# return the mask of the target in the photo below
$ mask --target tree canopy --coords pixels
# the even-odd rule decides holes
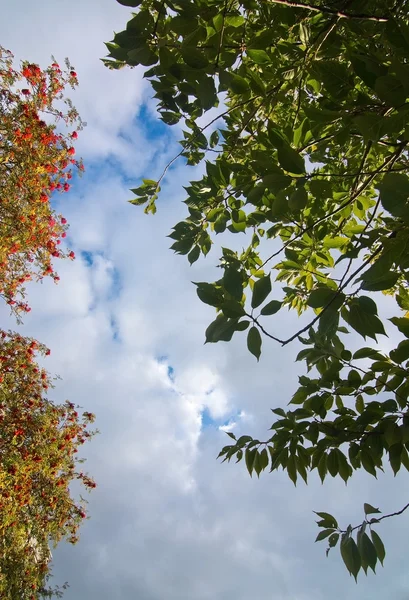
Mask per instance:
[[[223,238],[217,281],[196,283],[198,298],[216,309],[216,317],[206,330],[206,342],[230,341],[234,334],[241,337],[258,361],[266,337],[282,346],[297,340],[305,346],[295,359],[304,363],[309,373],[301,377],[288,409],[276,408],[271,437],[263,442],[244,435],[221,450],[223,460],[244,460],[250,473],[283,468],[294,483],[316,469],[321,478],[340,476],[345,482],[360,468],[376,477],[387,462],[395,474],[402,468],[409,470],[409,289],[409,154],[409,4],[407,0],[359,0],[300,2],[281,0],[118,0],[121,4],[139,9],[107,46],[110,55],[103,62],[110,68],[143,66],[154,91],[160,118],[169,125],[182,124],[181,152],[165,168],[159,180],[144,179],[133,191],[132,205],[146,205],[145,211],[153,213],[163,177],[175,159],[183,156],[189,165],[203,165],[204,176],[186,187],[187,217],[172,228],[172,250],[187,257],[191,264],[210,252],[215,235]],[[383,561],[386,552],[374,526],[389,515],[378,516],[379,510],[366,503],[363,524],[341,528],[332,515],[318,512],[319,540],[327,539],[329,549],[339,544],[343,561],[353,577]],[[275,323],[285,309],[307,314],[308,324],[281,338],[275,332]],[[377,314],[382,293],[395,301],[388,325]],[[385,326],[399,341],[389,353],[380,352],[376,341],[386,334]],[[354,353],[348,348],[347,333],[353,331],[363,338],[366,344]],[[242,234],[245,247],[241,253],[228,248],[229,237]],[[212,117],[203,125],[205,114],[212,109]]]
[[[0,248],[0,295],[9,305],[16,317],[31,309],[24,300],[24,284],[28,281],[41,279],[50,275],[57,283],[59,279],[52,266],[52,259],[69,255],[71,259],[75,254],[62,251],[58,246],[66,236],[67,220],[53,210],[49,202],[51,194],[56,191],[69,192],[73,167],[82,171],[82,162],[75,159],[73,143],[82,127],[82,122],[75,108],[63,92],[68,84],[74,89],[78,84],[77,75],[67,60],[64,73],[55,61],[44,71],[37,65],[24,61],[19,69],[13,68],[13,54],[0,46],[0,225],[1,229]],[[67,135],[56,127],[63,121],[71,130]],[[68,109],[64,113],[62,107]]]
[[[79,413],[74,403],[55,404],[46,394],[54,386],[51,377],[37,362],[37,354],[44,358],[51,351],[35,340],[0,328],[0,597],[6,600],[30,600],[61,595],[66,586],[49,588],[51,555],[49,544],[56,545],[62,538],[74,544],[78,539],[78,527],[86,516],[84,498],[74,499],[69,486],[75,480],[88,491],[97,485],[79,466],[84,461],[77,456],[78,448],[95,434],[88,429],[95,416],[88,412]],[[82,170],[82,162],[76,159],[73,143],[83,125],[77,111],[63,93],[67,85],[74,87],[78,84],[76,73],[68,62],[63,72],[55,61],[45,71],[35,64],[24,61],[19,69],[13,68],[13,54],[0,46],[0,296],[10,307],[17,321],[21,323],[21,315],[29,311],[24,285],[28,281],[51,276],[57,284],[59,278],[51,265],[54,258],[74,258],[74,252],[62,250],[60,246],[68,228],[67,219],[56,213],[50,204],[50,198],[54,191],[69,192],[73,167]],[[67,135],[58,127],[62,122],[71,128]]]
[[[68,485],[77,480],[87,489],[95,488],[95,483],[81,468],[82,460],[77,457],[78,448],[94,434],[88,429],[95,416],[87,412],[80,414],[73,403],[57,405],[46,397],[47,390],[53,387],[51,376],[36,362],[36,354],[47,355],[50,351],[35,340],[0,331],[0,533],[1,540],[0,559],[0,592],[2,598],[29,600],[43,589],[49,569],[50,554],[49,543],[55,545],[64,537],[73,544],[78,540],[77,531],[80,524],[86,516],[84,500],[74,502]]]

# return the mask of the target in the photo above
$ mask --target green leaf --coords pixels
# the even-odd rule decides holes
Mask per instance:
[[[304,20],[300,24],[299,29],[300,39],[303,45],[307,45],[309,41],[310,33],[308,25],[307,26]]]
[[[229,26],[237,28],[238,27],[242,26],[245,22],[245,18],[241,15],[228,15],[226,18],[226,24]]]
[[[403,317],[394,317],[390,319],[389,319],[399,330],[405,337],[409,338],[409,318]]]
[[[328,545],[327,556],[328,554],[329,549],[335,547],[339,539],[340,534],[338,533],[334,533],[330,535],[328,539]]]
[[[238,446],[242,446],[253,440],[252,436],[244,435],[237,440],[237,444]]]
[[[248,320],[241,320],[235,326],[237,331],[244,331],[249,327],[250,323],[250,321]]]
[[[251,304],[252,308],[257,308],[261,304],[262,304],[267,297],[271,292],[272,288],[270,275],[269,275],[257,280],[254,285],[253,289],[252,300]]]
[[[252,449],[247,448],[245,452],[245,461],[247,469],[251,477],[252,475],[252,470],[253,472],[255,458],[258,453],[257,448],[250,448]]]
[[[271,61],[271,59],[265,50],[259,49],[247,49],[247,54],[252,61],[257,64],[263,64]]]
[[[215,321],[210,324],[206,330],[206,339],[205,343],[215,343],[219,341],[230,341],[233,335],[236,330],[236,319],[230,319],[222,315],[218,315]]]
[[[381,513],[382,512],[378,509],[367,503],[364,503],[364,509],[365,515],[379,513]]]
[[[249,351],[259,360],[261,353],[261,349],[262,341],[261,336],[257,327],[253,326],[249,330],[247,338],[247,346]]]
[[[389,354],[390,358],[395,362],[400,364],[409,359],[409,340],[405,340],[401,342],[400,342],[396,349],[392,350]]]
[[[235,74],[234,76],[233,74],[230,84],[230,88],[235,94],[240,95],[246,94],[250,92],[250,88],[249,84],[247,80],[240,76]]]
[[[298,211],[303,209],[307,206],[308,200],[308,193],[304,187],[299,187],[290,195],[289,200],[289,206],[290,210],[294,211]]]
[[[260,474],[262,469],[261,462],[261,453],[257,451],[254,457],[253,468],[257,475],[258,478]]]
[[[394,216],[399,217],[404,214],[406,205],[409,195],[409,178],[405,175],[401,173],[387,173],[382,180],[377,186],[380,192],[380,198],[383,207]]]
[[[315,542],[324,540],[332,534],[334,533],[334,530],[332,529],[326,529],[320,532],[319,532],[315,540]]]
[[[386,554],[384,546],[382,541],[378,534],[372,528],[371,530],[371,536],[373,544],[375,548],[378,560],[380,561],[382,565]]]
[[[285,171],[295,174],[301,174],[305,173],[305,163],[303,157],[295,150],[288,145],[284,145],[278,148],[277,155],[278,161],[280,165]]]
[[[201,77],[198,84],[198,88],[197,95],[201,105],[205,110],[208,110],[217,104],[218,100],[214,81],[212,77]]]
[[[339,236],[334,236],[336,237],[328,237],[324,239],[323,244],[325,248],[334,249],[342,248],[350,242],[349,238],[347,238]]]
[[[324,311],[320,314],[318,332],[321,335],[331,338],[336,334],[339,329],[339,312],[336,308],[331,306]]]
[[[231,299],[232,300],[225,300],[221,306],[222,311],[225,316],[233,318],[244,316],[245,312],[244,308],[240,303],[235,300]]]
[[[323,483],[326,476],[328,470],[327,467],[327,456],[324,452],[321,457],[318,463],[317,468],[322,484]]]
[[[376,471],[373,458],[366,450],[362,449],[360,453],[360,457],[363,468],[369,473],[375,477],[376,477]]]
[[[290,402],[292,404],[303,404],[306,399],[308,395],[308,391],[303,387],[300,387],[294,394]]]
[[[197,288],[196,292],[201,301],[207,304],[218,308],[223,301],[223,295],[220,289],[212,284],[207,283],[203,282],[204,283],[196,283]]]
[[[381,291],[388,290],[394,287],[397,282],[399,278],[399,274],[392,272],[386,272],[383,277],[375,281],[364,281],[361,287],[363,290],[372,291],[372,292],[377,291]]]
[[[307,301],[307,305],[313,308],[318,308],[325,307],[334,297],[336,293],[334,290],[326,287],[319,287],[312,291]],[[346,298],[342,293],[343,298]]]
[[[260,458],[259,462],[260,468],[260,472],[266,468],[268,466],[269,462],[268,453],[266,448],[263,448],[260,453]]]
[[[247,203],[253,204],[255,206],[259,205],[260,202],[264,194],[265,190],[265,185],[263,184],[258,184],[250,190],[250,191],[247,195]]]
[[[359,551],[357,546],[355,542],[352,537],[348,537],[344,534],[341,539],[340,548],[341,555],[346,567],[350,573],[354,576],[355,580],[357,580],[357,576],[361,567],[361,559]]]
[[[216,234],[224,232],[229,218],[226,214],[221,214],[216,220],[214,223],[214,229]]]
[[[202,51],[199,50],[190,46],[189,47],[181,48],[181,54],[184,62],[190,67],[194,69],[202,69],[208,66],[208,60]]]
[[[377,78],[375,85],[375,90],[381,100],[392,106],[398,107],[405,103],[407,97],[407,93],[398,78],[393,75],[387,75]]]
[[[356,301],[350,302],[349,311],[342,312],[343,319],[365,338],[370,337],[376,341],[376,334],[381,334],[386,335],[383,325],[379,318],[374,314],[369,313],[367,303],[361,302],[362,298],[361,298]]]
[[[354,120],[360,132],[363,134],[365,142],[377,142],[382,136],[382,131],[383,117],[372,113],[368,113],[363,115],[357,116]]]
[[[353,358],[354,360],[357,359],[371,358],[374,360],[383,360],[384,356],[377,351],[372,348],[366,347],[360,349],[354,353]]]
[[[287,464],[286,466],[288,475],[291,481],[296,485],[297,479],[297,472],[295,456],[291,454],[288,458]]]
[[[400,469],[402,453],[403,448],[401,443],[397,443],[390,446],[389,451],[389,459],[391,467],[395,476]]]
[[[283,133],[276,125],[273,121],[269,121],[267,128],[268,137],[274,148],[280,148],[285,146],[288,147],[288,141]]]
[[[359,394],[356,399],[355,407],[358,413],[361,414],[364,412],[365,408],[365,403],[362,395],[360,394]]]
[[[124,6],[131,7],[138,7],[142,2],[142,0],[117,0],[118,3]]]
[[[359,546],[360,556],[361,554],[362,563],[366,563],[373,571],[375,574],[375,568],[377,560],[377,553],[375,547],[366,532],[364,532],[361,537]]]
[[[213,148],[218,145],[219,139],[219,132],[216,130],[215,132],[214,130],[210,136],[209,143],[211,148]]]
[[[198,259],[200,255],[200,247],[198,246],[194,246],[194,247],[188,255],[187,257],[189,262],[191,265],[198,260]]]
[[[328,513],[324,512],[318,512],[314,511],[315,515],[316,514],[322,519],[331,523],[331,527],[336,528],[338,528],[338,523],[334,516]]]
[[[336,450],[338,457],[338,470],[339,474],[345,483],[346,483],[349,478],[351,475],[351,469],[343,452],[337,448]]]
[[[275,314],[281,309],[282,305],[282,303],[276,300],[272,300],[263,307],[260,312],[261,315],[266,316]]]
[[[227,292],[239,301],[241,301],[243,294],[243,288],[242,277],[239,271],[232,267],[228,267],[225,271],[223,278],[223,286]]]
[[[158,58],[156,54],[147,46],[142,46],[136,49],[128,51],[128,57],[127,62],[131,65],[137,65],[141,64],[145,66],[150,66],[158,62]]]
[[[291,178],[285,174],[281,169],[277,168],[277,170],[273,169],[270,170],[274,171],[263,177],[263,183],[268,190],[275,194],[284,189],[291,183]]]
[[[337,475],[339,470],[338,455],[335,449],[332,449],[328,455],[327,460],[327,468],[331,476],[334,477]]]

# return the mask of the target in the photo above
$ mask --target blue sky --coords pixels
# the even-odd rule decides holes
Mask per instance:
[[[155,178],[177,150],[178,129],[168,130],[155,120],[152,92],[137,69],[110,72],[98,60],[105,55],[104,43],[125,26],[130,10],[110,0],[44,0],[40,3],[20,0],[2,7],[1,42],[19,57],[46,65],[52,53],[61,62],[67,55],[77,70],[81,86],[71,97],[87,124],[76,145],[85,162],[86,173],[57,204],[70,223],[69,242],[78,260],[57,265],[62,282],[32,286],[29,292],[32,309],[20,331],[37,337],[52,349],[46,368],[61,375],[53,397],[59,401],[67,398],[96,413],[100,434],[84,451],[88,468],[99,484],[90,498],[90,520],[85,523],[78,546],[61,545],[53,554],[56,583],[70,582],[66,600],[224,600],[233,596],[237,600],[342,600],[383,599],[406,600],[409,581],[407,573],[407,517],[391,520],[379,529],[387,547],[385,566],[376,576],[360,577],[358,587],[349,577],[336,553],[325,559],[325,545],[313,544],[317,531],[312,510],[328,510],[346,524],[360,522],[363,502],[369,502],[390,513],[405,504],[405,476],[394,478],[388,473],[377,482],[367,474],[358,475],[348,486],[334,479],[322,486],[313,476],[310,485],[295,488],[282,472],[251,480],[241,465],[219,465],[214,458],[228,439],[220,427],[263,437],[271,423],[270,407],[284,406],[296,386],[300,366],[294,363],[295,347],[282,349],[267,342],[259,365],[247,352],[243,337],[226,344],[204,345],[204,331],[214,311],[198,302],[192,281],[213,280],[218,250],[190,268],[185,259],[169,252],[169,228],[184,216],[183,186],[199,172],[177,162],[164,183],[157,214],[153,217],[126,203],[141,177]],[[277,324],[279,331],[294,330],[294,316],[290,315]],[[17,328],[2,306],[3,327]]]

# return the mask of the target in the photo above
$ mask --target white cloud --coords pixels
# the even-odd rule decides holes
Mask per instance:
[[[95,413],[101,434],[84,450],[88,458],[87,467],[100,484],[90,499],[91,520],[85,524],[78,547],[61,546],[54,552],[57,581],[70,580],[67,600],[139,599],[144,600],[225,600],[228,596],[241,600],[313,600],[401,597],[406,584],[404,520],[381,526],[389,550],[385,569],[354,586],[336,553],[325,560],[324,544],[312,544],[316,531],[312,509],[333,512],[346,524],[360,522],[362,502],[369,501],[390,512],[404,504],[404,483],[386,474],[379,483],[363,473],[346,488],[340,481],[329,481],[323,489],[314,476],[310,485],[294,487],[283,472],[250,480],[243,465],[218,465],[214,458],[227,439],[226,430],[268,437],[272,406],[285,405],[297,385],[298,365],[294,365],[295,347],[281,348],[266,341],[259,365],[247,352],[243,335],[229,344],[203,345],[205,328],[215,313],[198,301],[192,281],[213,279],[218,249],[192,268],[169,250],[169,228],[184,215],[181,186],[198,173],[179,164],[169,172],[155,218],[128,204],[129,188],[147,170],[157,176],[174,149],[174,134],[149,141],[151,122],[136,120],[143,102],[151,97],[138,71],[109,72],[99,61],[113,30],[123,29],[129,11],[112,0],[81,0],[34,3],[24,0],[3,9],[2,42],[22,58],[45,63],[53,52],[60,61],[67,54],[76,66],[81,85],[73,98],[88,126],[79,138],[79,152],[86,160],[87,172],[73,187],[73,192],[58,199],[58,206],[71,223],[69,243],[78,256],[76,261],[57,264],[61,283],[30,286],[30,300],[33,308],[22,330],[52,347],[46,368],[63,376],[54,393],[59,400],[69,398]],[[272,323],[280,336],[295,330],[294,316],[289,313]],[[203,410],[208,414],[219,426],[203,427]],[[92,253],[92,265],[88,263],[82,252]],[[8,321],[2,307],[3,323]],[[168,367],[175,369],[170,379]]]

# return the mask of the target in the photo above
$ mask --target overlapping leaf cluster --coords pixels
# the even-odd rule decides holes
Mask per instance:
[[[276,409],[272,436],[262,443],[245,435],[220,451],[225,460],[244,458],[250,473],[282,467],[294,482],[316,469],[323,481],[328,474],[347,480],[360,467],[375,476],[387,460],[396,474],[402,466],[409,471],[409,318],[409,154],[409,3],[405,0],[345,2],[292,5],[291,1],[231,0],[117,0],[122,4],[140,9],[107,46],[110,54],[105,63],[109,68],[143,65],[155,92],[161,119],[170,125],[183,121],[182,156],[192,165],[203,163],[205,175],[186,187],[188,216],[172,229],[173,251],[187,256],[191,264],[210,251],[214,237],[246,233],[242,253],[224,247],[219,266],[222,274],[215,282],[196,282],[199,299],[217,310],[216,318],[206,330],[206,342],[230,341],[234,334],[246,331],[248,348],[259,360],[264,336],[284,345],[298,339],[306,347],[297,356],[312,373],[299,379],[300,386],[291,400],[294,410]],[[404,338],[388,355],[371,346],[352,353],[345,345],[345,334],[353,330],[365,339],[385,335],[385,326],[378,314],[378,291],[396,299],[391,328]],[[281,339],[274,330],[280,312],[289,308],[310,316],[308,325]],[[146,212],[154,211],[162,177],[157,181],[147,180],[135,190],[133,204],[147,204]],[[345,544],[352,549],[347,533],[340,551],[350,572],[356,576],[358,561],[345,560]],[[196,120],[223,102],[218,116],[199,126]],[[374,562],[364,557],[358,569]],[[372,540],[379,560],[384,559],[376,543]]]

